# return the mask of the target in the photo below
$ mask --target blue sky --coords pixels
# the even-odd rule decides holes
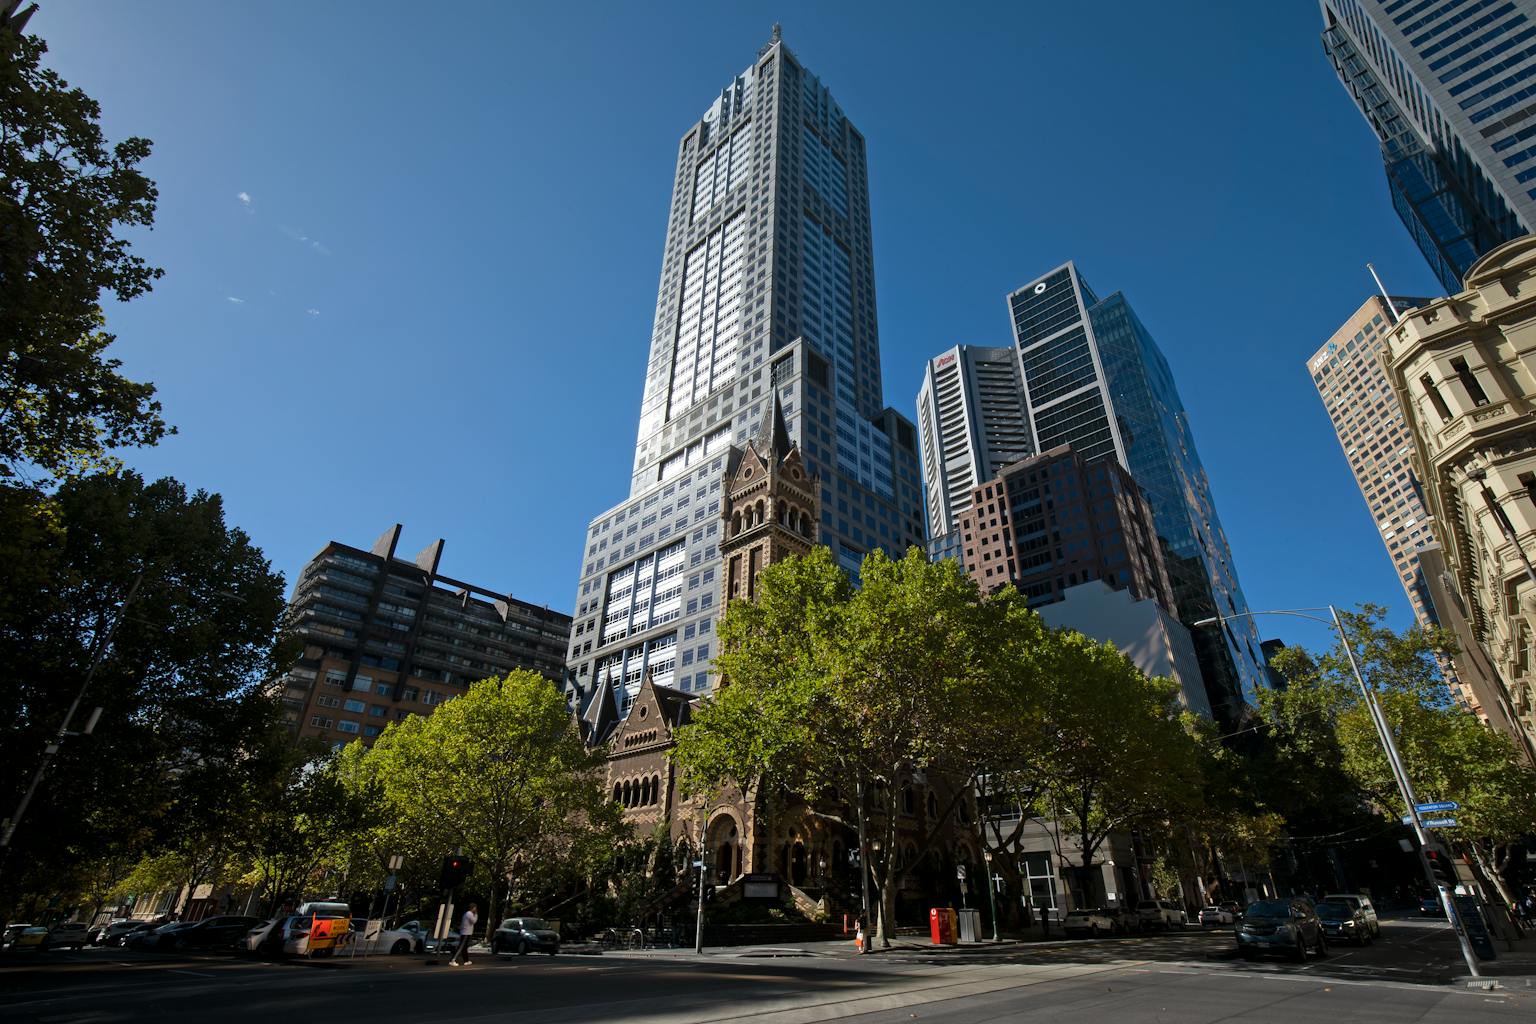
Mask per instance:
[[[781,21],[787,45],[826,82],[867,139],[886,401],[912,416],[924,360],[955,343],[1007,344],[1006,293],[1071,257],[1100,294],[1123,290],[1164,349],[1179,384],[1250,605],[1255,609],[1380,602],[1406,625],[1408,606],[1304,369],[1304,361],[1370,294],[1369,259],[1397,294],[1437,294],[1439,289],[1391,209],[1374,141],[1322,56],[1313,3],[1104,2],[1095,10],[1050,3],[641,4],[68,2],[48,0],[29,26],[50,43],[49,64],[101,101],[109,136],[147,135],[161,196],[157,226],[137,246],[167,274],[151,296],[107,310],[128,373],[155,382],[179,436],[127,458],[135,468],[224,494],[229,512],[289,578],[331,538],[363,546],[396,521],[411,551],[446,537],[443,572],[571,611],[585,525],[626,495],[678,139]],[[1271,617],[1260,632],[1310,644],[1322,638],[1303,621]]]

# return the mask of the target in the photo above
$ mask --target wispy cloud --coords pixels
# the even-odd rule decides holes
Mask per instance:
[[[306,311],[308,315],[315,316],[320,316],[320,310],[316,308],[308,308]]]
[[[332,250],[317,239],[312,238],[300,229],[289,225],[279,225],[280,229],[291,238],[308,247],[320,255],[328,256],[332,254]]]
[[[242,191],[235,196],[243,206],[248,210],[254,211],[253,198],[248,192]]]
[[[230,295],[232,296],[226,296],[226,300],[230,303],[236,305],[244,305],[245,299]]]

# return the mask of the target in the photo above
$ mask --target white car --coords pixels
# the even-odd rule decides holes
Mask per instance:
[[[1100,935],[1113,935],[1117,930],[1117,923],[1114,917],[1102,909],[1079,909],[1068,912],[1063,921],[1063,930],[1068,936],[1083,935],[1096,938]]]
[[[1198,922],[1203,927],[1235,924],[1235,916],[1229,909],[1216,905],[1208,905],[1199,910]]]
[[[352,940],[348,948],[360,954],[375,954],[382,953],[398,955],[425,951],[425,940],[414,930],[405,928],[391,929],[382,929],[374,939],[367,939],[368,922],[353,919],[351,923]]]
[[[1169,900],[1142,900],[1137,905],[1137,911],[1143,930],[1156,928],[1165,930],[1177,927],[1183,929],[1187,924],[1187,914],[1182,906]]]

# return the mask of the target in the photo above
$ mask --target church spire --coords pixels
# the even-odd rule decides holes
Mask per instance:
[[[791,440],[777,393],[771,396],[770,407],[766,410],[763,422],[755,440],[760,455],[767,459],[771,452],[772,461],[776,464],[781,462],[795,446]]]

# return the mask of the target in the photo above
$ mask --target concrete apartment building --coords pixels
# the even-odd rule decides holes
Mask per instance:
[[[1492,249],[1536,227],[1536,0],[1321,0],[1323,47],[1340,80],[1369,125],[1379,145],[1393,206],[1448,294],[1456,292],[1473,264]]]
[[[1416,617],[1423,626],[1436,623],[1416,553],[1419,547],[1434,540],[1431,524],[1411,466],[1412,435],[1380,359],[1397,316],[1382,296],[1372,296],[1307,361],[1308,370],[1335,430],[1341,448]],[[1394,296],[1392,303],[1399,313],[1428,304],[1431,299]]]
[[[289,606],[290,625],[304,642],[303,655],[280,682],[286,718],[295,735],[343,744],[359,738],[368,743],[388,724],[412,714],[428,714],[440,703],[464,692],[472,682],[520,668],[536,671],[560,685],[571,617],[502,593],[447,577],[437,572],[445,543],[440,539],[409,560],[396,555],[401,525],[387,530],[369,550],[332,541],[310,561],[298,578]]]
[[[819,482],[819,539],[850,572],[877,546],[897,556],[924,539],[916,431],[911,422],[882,402],[865,142],[824,84],[801,64],[776,33],[750,65],[726,84],[679,140],[662,266],[628,497],[592,520],[586,537],[567,661],[573,704],[585,709],[603,687],[614,688],[622,712],[647,678],[686,693],[709,693],[721,588],[722,484],[730,449],[744,447],[779,399],[786,429]]]
[[[958,520],[968,572],[985,592],[1010,581],[1033,607],[1061,601],[1066,589],[1091,580],[1103,580],[1115,589],[1128,589],[1136,599],[1150,599],[1171,612],[1176,606],[1153,526],[1151,509],[1136,483],[1120,464],[1104,459],[1090,464],[1070,447],[1062,446],[1015,463],[973,489],[969,504]]]
[[[1391,383],[1413,431],[1413,458],[1440,544],[1421,554],[1435,611],[1442,624],[1456,631],[1464,649],[1481,653],[1457,661],[1457,677],[1473,690],[1491,726],[1509,734],[1536,762],[1536,654],[1532,651],[1536,628],[1536,359],[1536,237],[1527,236],[1497,248],[1470,267],[1463,291],[1406,313],[1389,336],[1386,355]]]
[[[941,354],[928,362],[917,403],[930,557],[950,557],[966,565],[958,530],[959,517],[969,508],[974,487],[992,478],[1004,467],[1033,453],[1016,354],[1013,349],[959,345]]]

